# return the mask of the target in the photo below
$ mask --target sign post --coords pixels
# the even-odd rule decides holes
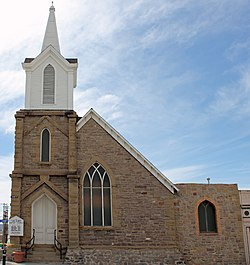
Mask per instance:
[[[0,220],[2,223],[2,265],[6,265],[6,248],[5,243],[7,243],[7,231],[6,231],[8,220],[8,204],[4,203],[3,206],[3,216],[2,220]]]

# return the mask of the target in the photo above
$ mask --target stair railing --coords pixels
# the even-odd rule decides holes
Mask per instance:
[[[35,241],[35,229],[33,229],[33,231],[32,238],[26,243],[25,250],[25,258],[27,258],[28,251],[33,248]]]
[[[58,240],[56,236],[56,230],[54,230],[54,245],[56,249],[60,252],[60,259],[63,259],[63,255],[65,255],[67,251],[67,247],[63,247],[62,245]]]

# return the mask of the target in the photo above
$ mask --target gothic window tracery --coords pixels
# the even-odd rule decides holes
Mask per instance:
[[[85,226],[111,226],[111,186],[110,179],[106,170],[98,163],[94,163],[89,169],[86,173],[83,180],[83,214],[84,212],[83,222]]]

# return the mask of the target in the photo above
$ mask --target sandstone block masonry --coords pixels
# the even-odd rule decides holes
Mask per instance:
[[[70,245],[69,231],[73,228],[69,221],[69,207],[72,203],[77,209],[76,213],[71,211],[72,216],[78,220],[78,207],[74,201],[68,200],[78,192],[78,183],[76,190],[69,188],[69,179],[76,177],[76,133],[75,126],[77,117],[74,111],[21,110],[16,113],[15,157],[14,169],[12,173],[12,216],[17,215],[23,218],[25,223],[24,237],[20,238],[12,237],[11,242],[17,245],[23,245],[32,237],[32,205],[41,196],[45,195],[51,199],[57,206],[57,222],[56,226],[58,239],[65,245]],[[46,128],[50,133],[50,158],[49,162],[41,162],[41,131]],[[74,235],[78,238],[77,230],[80,228],[76,222],[74,229]],[[75,242],[75,238],[71,239]]]
[[[93,119],[89,119],[80,129],[76,130],[77,115],[72,111],[54,111],[22,110],[16,113],[15,166],[12,175],[12,216],[17,215],[25,220],[25,236],[21,238],[11,238],[11,242],[17,245],[22,245],[30,239],[32,228],[32,208],[34,204],[41,196],[45,195],[53,201],[56,206],[56,222],[57,236],[62,245],[68,247],[65,264],[175,264],[198,265],[245,265],[245,261],[239,195],[236,185],[217,185],[183,184],[177,185],[180,191],[173,194],[148,170],[103,128]],[[83,179],[87,171],[95,163],[101,164],[109,176],[111,187],[111,202],[112,222],[111,226],[85,226],[83,222]],[[203,233],[199,232],[198,213],[198,206],[203,200],[208,200],[216,207],[217,233]],[[41,131],[45,128],[49,130],[51,137],[51,150],[49,162],[40,162]]]
[[[241,214],[239,198],[239,193],[236,185],[216,184],[180,184],[176,186],[180,189],[179,195],[177,193],[175,207],[177,239],[180,251],[183,255],[187,264],[198,265],[213,265],[217,264],[234,265],[246,264],[243,239]],[[208,200],[215,206],[216,212],[217,233],[202,233],[199,231],[198,210],[199,205],[203,200]]]

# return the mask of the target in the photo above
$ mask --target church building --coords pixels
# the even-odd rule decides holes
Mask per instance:
[[[82,117],[74,111],[73,100],[74,89],[77,84],[77,74],[78,60],[74,58],[66,58],[61,54],[57,31],[54,6],[51,5],[41,53],[37,57],[25,59],[22,65],[26,73],[25,108],[16,112],[15,147],[14,169],[11,175],[12,182],[11,199],[11,217],[18,216],[24,220],[24,236],[11,236],[11,244],[27,251],[27,259],[32,261],[52,259],[50,255],[40,253],[49,253],[47,248],[57,246],[56,259],[63,264],[164,264],[209,265],[225,264],[230,265],[242,265],[246,264],[239,192],[236,184],[174,184],[165,176],[97,113],[92,108]]]

